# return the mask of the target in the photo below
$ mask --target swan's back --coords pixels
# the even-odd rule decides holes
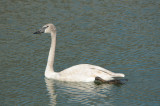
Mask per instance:
[[[89,82],[94,81],[96,77],[99,77],[107,81],[109,80],[113,80],[115,76],[116,77],[124,77],[124,74],[118,73],[114,73],[101,67],[93,65],[87,64],[79,64],[81,65],[76,65],[66,69],[60,72],[59,75],[61,79],[61,80],[68,81],[76,81]]]

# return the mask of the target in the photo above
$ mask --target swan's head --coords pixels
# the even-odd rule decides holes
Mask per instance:
[[[40,29],[34,33],[32,34],[36,34],[47,33],[55,33],[56,31],[56,27],[52,24],[47,24],[45,25]]]

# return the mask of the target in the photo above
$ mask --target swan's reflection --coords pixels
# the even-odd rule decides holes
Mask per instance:
[[[56,97],[57,95],[55,93],[53,85],[54,87],[54,82],[55,81],[51,80],[45,78],[46,85],[48,92],[49,96],[50,94],[50,99],[51,105],[54,105],[52,106],[56,105]]]
[[[112,105],[109,103],[105,103],[107,102],[103,99],[104,101],[98,99],[101,98],[109,98],[110,92],[111,94],[111,89],[113,85],[103,84],[105,85],[97,85],[93,83],[89,83],[71,82],[64,82],[58,81],[47,79],[45,79],[47,89],[50,96],[50,101],[51,105],[56,105],[58,103],[62,104],[71,103],[88,104],[97,104],[97,102],[103,102],[107,105]]]

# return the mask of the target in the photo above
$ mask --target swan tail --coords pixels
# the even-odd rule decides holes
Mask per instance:
[[[113,77],[125,77],[125,75],[121,73],[112,73]]]
[[[97,66],[92,66],[93,68],[91,69],[96,69],[103,72],[108,74],[112,76],[113,77],[124,77],[126,76],[122,73],[115,73],[101,67]]]

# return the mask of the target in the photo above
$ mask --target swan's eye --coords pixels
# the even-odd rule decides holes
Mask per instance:
[[[44,27],[46,28],[50,27],[48,26]]]
[[[50,26],[44,26],[43,28],[45,29],[49,27]]]

